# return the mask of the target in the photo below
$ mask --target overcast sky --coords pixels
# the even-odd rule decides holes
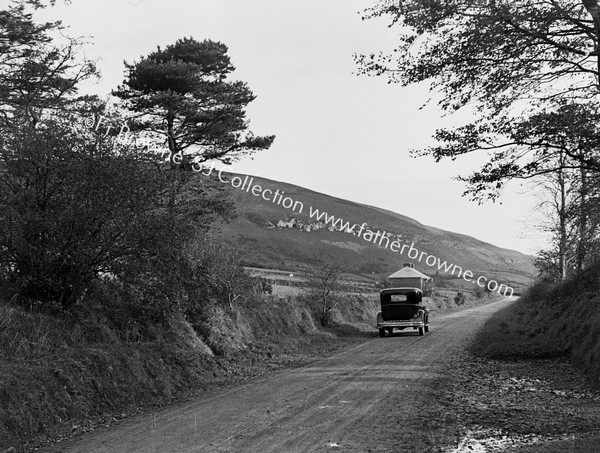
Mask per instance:
[[[385,20],[362,21],[360,13],[373,3],[369,0],[78,0],[69,5],[59,5],[50,13],[69,26],[68,34],[90,36],[91,44],[86,51],[88,57],[97,58],[102,75],[100,82],[85,88],[104,96],[124,80],[124,60],[131,62],[161,46],[168,45],[185,36],[220,41],[226,44],[236,70],[232,77],[247,82],[258,98],[247,108],[252,129],[257,135],[277,135],[272,148],[234,166],[233,170],[296,184],[331,195],[392,210],[432,226],[469,235],[499,246],[533,253],[544,243],[532,227],[536,220],[532,218],[536,199],[522,187],[514,186],[504,194],[501,205],[491,203],[480,206],[461,197],[465,185],[451,178],[475,168],[484,161],[476,156],[436,164],[429,158],[411,158],[407,150],[432,143],[431,136],[436,127],[456,123],[457,119],[443,118],[435,104],[421,108],[430,96],[424,87],[401,88],[381,78],[357,76],[352,54],[393,48],[396,31],[388,28]]]

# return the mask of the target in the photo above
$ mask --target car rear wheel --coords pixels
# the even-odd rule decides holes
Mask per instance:
[[[423,327],[419,327],[419,335],[422,336],[424,335],[424,329]]]
[[[429,332],[429,327],[427,324],[424,328],[425,333],[426,332]]]
[[[379,328],[379,333],[380,337],[384,337],[385,335],[385,329],[381,328],[380,330]]]

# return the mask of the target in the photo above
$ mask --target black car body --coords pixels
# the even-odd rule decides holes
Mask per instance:
[[[391,334],[395,328],[402,330],[408,328],[419,331],[419,335],[424,335],[424,332],[429,332],[429,311],[422,303],[422,291],[417,288],[388,288],[381,291],[380,295],[381,311],[377,316],[377,328],[381,337],[385,336],[386,331]]]

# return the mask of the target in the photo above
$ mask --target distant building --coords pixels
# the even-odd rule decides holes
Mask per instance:
[[[296,226],[296,219],[294,218],[290,218],[292,219],[279,220],[277,224],[277,227],[282,228],[295,228]]]
[[[428,290],[430,284],[433,280],[432,278],[414,268],[413,263],[405,263],[403,268],[392,274],[388,278],[391,287],[405,287],[418,288],[424,291]]]

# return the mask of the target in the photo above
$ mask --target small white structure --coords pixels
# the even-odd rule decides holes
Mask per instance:
[[[429,283],[433,281],[432,278],[414,268],[413,263],[405,263],[403,268],[392,274],[388,278],[391,287],[404,287],[417,288],[425,291],[428,287]]]
[[[279,220],[277,224],[278,229],[279,228],[294,228],[297,226],[297,222],[295,218],[288,219],[287,217],[285,220]]]

